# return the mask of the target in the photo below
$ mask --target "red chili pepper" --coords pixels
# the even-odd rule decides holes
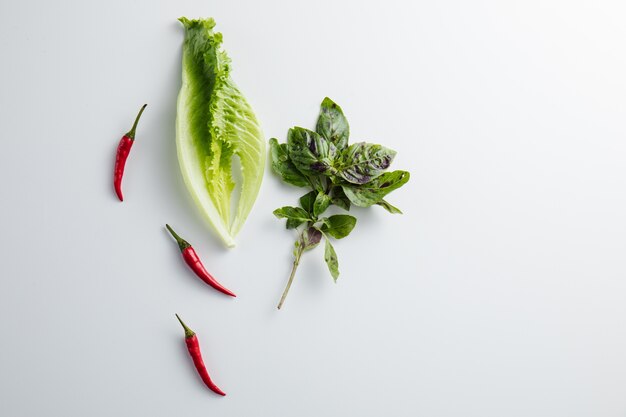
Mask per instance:
[[[196,275],[206,283],[215,289],[225,294],[236,297],[234,293],[223,286],[206,270],[192,246],[178,235],[168,224],[165,225],[168,230],[176,240],[180,249],[184,260],[189,267],[194,271]]]
[[[189,328],[186,325],[176,313],[177,318],[183,327],[185,332],[185,340],[188,351],[199,374],[204,383],[206,384],[209,389],[218,394],[224,396],[226,395],[211,379],[204,363],[201,353],[198,339],[195,333]]]
[[[123,200],[123,196],[121,187],[122,179],[124,172],[126,161],[134,142],[137,124],[147,104],[144,104],[141,108],[130,131],[123,136],[120,141],[117,149],[114,173],[114,185],[116,193],[121,202]]]

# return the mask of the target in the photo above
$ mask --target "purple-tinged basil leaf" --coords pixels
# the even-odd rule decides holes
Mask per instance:
[[[303,236],[304,250],[310,250],[317,246],[320,242],[322,237],[322,233],[317,229],[313,227],[309,227],[308,229],[303,232]]]
[[[325,138],[335,145],[338,150],[342,150],[346,148],[348,144],[349,134],[349,125],[346,118],[343,113],[341,107],[335,103],[330,98],[326,97],[321,104],[321,108],[316,127],[316,131]]]
[[[288,153],[291,160],[297,169],[305,175],[316,176],[327,173],[331,169],[336,150],[335,146],[317,133],[300,127],[294,127],[289,130],[287,144]]]
[[[379,145],[362,142],[350,145],[348,149],[343,152],[341,156],[341,163],[338,171],[338,175],[345,180],[353,184],[365,184],[380,175],[389,167],[397,152]]]
[[[343,190],[346,195],[353,204],[362,207],[368,207],[382,201],[386,195],[405,184],[409,180],[410,176],[409,172],[398,170],[388,173],[384,173],[368,183],[361,185],[346,184],[342,185]]]

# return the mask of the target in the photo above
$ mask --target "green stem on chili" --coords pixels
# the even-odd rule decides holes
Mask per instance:
[[[195,332],[188,327],[182,320],[179,316],[178,314],[175,314],[176,317],[184,329],[186,338],[189,338],[195,335]]]
[[[147,105],[148,104],[144,104],[141,108],[137,116],[131,129],[125,136],[131,139],[132,140],[134,140],[137,126],[140,118]]]
[[[165,224],[167,229],[175,239],[177,242],[181,251],[191,246],[189,243],[178,235],[169,224]]]

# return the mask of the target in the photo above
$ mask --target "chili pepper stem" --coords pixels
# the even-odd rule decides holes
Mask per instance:
[[[290,276],[279,303],[277,307],[280,310],[285,301],[293,281],[298,266],[304,249],[302,244],[296,249],[293,265]]]
[[[181,251],[181,252],[185,249],[191,246],[188,242],[181,238],[172,228],[169,224],[166,224],[166,228],[175,239],[177,242]]]
[[[193,337],[195,334],[195,332],[190,329],[181,319],[178,315],[179,314],[175,314],[176,317],[184,329],[185,333],[185,337],[188,338]]]
[[[130,139],[134,141],[137,126],[140,118],[143,112],[147,105],[148,104],[144,104],[141,108],[137,116],[131,129],[125,136],[129,137]]]

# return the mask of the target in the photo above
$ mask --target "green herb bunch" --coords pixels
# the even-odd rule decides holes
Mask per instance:
[[[300,207],[284,206],[273,212],[276,217],[286,219],[286,228],[298,230],[298,237],[295,243],[293,268],[277,309],[282,307],[294,278],[302,254],[318,245],[323,237],[325,241],[325,260],[335,282],[339,276],[337,255],[329,238],[341,239],[349,235],[356,223],[356,217],[345,214],[322,217],[323,213],[333,204],[349,212],[351,205],[362,207],[379,205],[391,213],[402,213],[384,199],[386,195],[405,184],[410,178],[409,172],[399,170],[385,173],[397,153],[380,145],[361,142],[349,145],[349,124],[340,107],[329,98],[324,98],[315,131],[299,127],[289,128],[287,143],[279,144],[276,138],[269,139],[272,169],[285,182],[295,186],[313,189],[299,199]]]

